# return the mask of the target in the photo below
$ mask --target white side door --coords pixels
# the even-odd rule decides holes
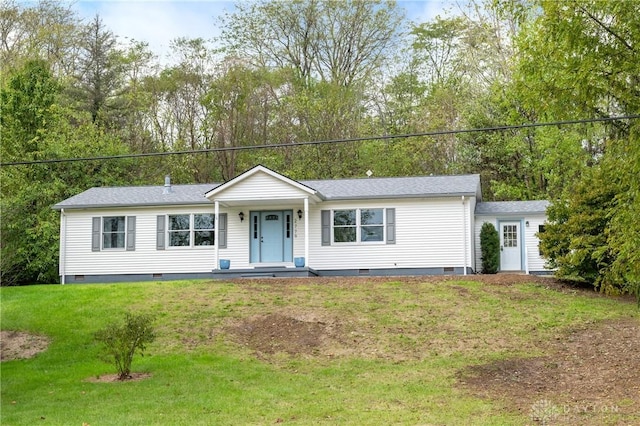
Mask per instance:
[[[521,254],[520,221],[514,221],[512,222],[500,222],[500,248],[501,252],[500,261],[500,271],[518,271],[522,270]]]

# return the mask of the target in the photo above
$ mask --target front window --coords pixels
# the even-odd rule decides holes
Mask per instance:
[[[383,241],[384,235],[384,224],[383,209],[363,209],[360,214],[361,220],[361,241],[365,242],[374,241]]]
[[[214,214],[194,214],[194,245],[199,246],[214,246]]]
[[[358,242],[380,242],[384,241],[384,209],[350,209],[348,210],[337,210],[333,211],[333,240],[335,243]]]
[[[117,216],[115,217],[104,217],[102,227],[102,249],[124,249],[125,247],[126,229],[124,216]]]
[[[357,233],[356,230],[357,226],[356,221],[356,210],[336,210],[334,213],[333,226],[334,238],[334,242],[355,242]]]
[[[169,226],[168,230],[169,234],[169,246],[175,247],[190,246],[190,239],[191,235],[190,226],[190,214],[184,214],[180,215],[169,215]]]
[[[214,246],[214,214],[181,214],[179,215],[169,215],[168,237],[169,247]]]

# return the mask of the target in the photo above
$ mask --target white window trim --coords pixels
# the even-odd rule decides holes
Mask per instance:
[[[168,250],[183,250],[187,249],[204,250],[212,250],[215,246],[215,232],[216,234],[215,214],[214,217],[214,227],[211,229],[195,229],[195,215],[206,215],[208,214],[213,215],[213,213],[202,212],[204,213],[182,213],[166,214],[165,247]],[[189,215],[189,245],[185,246],[172,246],[170,236],[172,232],[184,232],[187,230],[178,230],[170,231],[170,216],[182,216],[184,215]],[[210,245],[195,245],[195,231],[214,231],[214,243]]]
[[[112,215],[110,216],[101,216],[100,227],[100,251],[115,252],[122,251],[126,251],[127,245],[127,231],[128,219],[126,215]],[[119,218],[120,217],[124,217],[124,242],[123,247],[104,247],[104,237],[105,233],[104,228],[104,222],[106,218],[115,218],[115,217]]]
[[[331,245],[340,246],[351,246],[360,245],[364,246],[379,245],[387,245],[387,209],[380,207],[345,207],[343,208],[339,208],[331,209],[330,225],[331,233]],[[335,240],[334,231],[336,227],[334,224],[334,213],[337,211],[343,211],[346,210],[356,210],[356,241],[348,242],[336,242]],[[362,228],[361,219],[361,210],[382,210],[383,220],[382,224],[376,225],[363,225],[366,226],[382,226],[383,236],[382,241],[361,241],[361,232]],[[343,227],[342,225],[337,227]]]

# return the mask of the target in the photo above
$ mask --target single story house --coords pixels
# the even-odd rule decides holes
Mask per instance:
[[[434,176],[297,181],[259,165],[228,181],[220,184],[172,185],[167,176],[164,186],[108,187],[92,188],[52,206],[60,212],[60,273],[61,283],[130,281],[187,278],[224,278],[251,276],[471,274],[481,270],[479,230],[485,220],[494,223],[501,236],[501,270],[545,273],[544,262],[539,255],[537,233],[545,221],[546,201],[510,202],[482,202],[479,175]]]

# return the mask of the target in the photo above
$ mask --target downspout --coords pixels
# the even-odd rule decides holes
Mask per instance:
[[[467,259],[468,261],[467,254],[467,219],[465,203],[465,197],[463,194],[462,199],[463,221],[463,244],[464,260],[463,271],[464,269],[463,275],[466,276],[467,274]]]
[[[59,266],[59,272],[61,279],[60,278],[61,285],[65,285],[66,271],[65,272],[66,256],[66,217],[63,207],[61,210],[60,234],[60,238],[59,245],[60,243]]]
[[[214,261],[215,261],[213,270],[219,269],[219,232],[217,229],[214,233]],[[219,225],[219,203],[216,199],[215,203],[214,220],[215,226],[218,227]],[[229,225],[227,222],[227,234]]]

